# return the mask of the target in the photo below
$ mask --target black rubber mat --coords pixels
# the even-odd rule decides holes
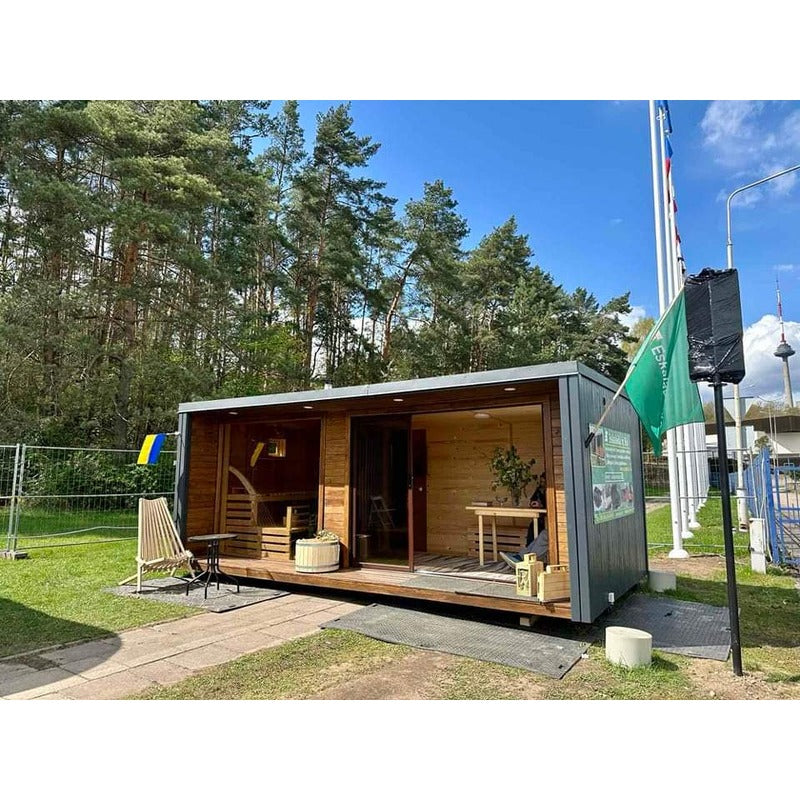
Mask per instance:
[[[481,622],[448,617],[437,614],[373,604],[322,625],[321,627],[354,631],[378,640],[457,655],[519,668],[560,679],[579,659],[588,648],[589,642],[572,640],[516,628],[508,628]]]
[[[234,585],[221,583],[218,591],[215,583],[210,585],[205,598],[204,587],[196,584],[190,588],[189,595],[186,594],[186,583],[177,578],[167,578],[145,579],[142,585],[142,592],[137,595],[135,584],[110,587],[105,591],[121,596],[152,600],[199,608],[209,612],[221,613],[287,595],[290,592],[274,589],[242,585],[238,593]]]
[[[730,650],[729,616],[727,607],[720,607],[643,594],[634,594],[617,609],[611,612],[604,622],[602,627],[617,626],[630,627],[648,632],[653,636],[652,647],[656,649],[693,657],[726,661]]]

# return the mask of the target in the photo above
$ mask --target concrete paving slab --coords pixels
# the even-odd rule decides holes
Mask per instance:
[[[281,638],[269,635],[261,631],[255,631],[241,634],[221,641],[221,646],[237,653],[243,655],[276,646],[285,643],[286,639]]]
[[[293,639],[312,634],[318,632],[318,623],[305,621],[303,618],[296,619],[283,622],[260,629],[266,632],[270,635],[286,639]]]
[[[172,656],[166,659],[167,662],[192,670],[197,670],[212,666],[215,666],[237,658],[239,654],[220,645],[212,644],[206,646]]]
[[[67,662],[61,666],[63,669],[77,675],[81,676],[87,680],[91,680],[95,679],[126,670],[132,668],[124,662],[111,658],[98,664],[97,659],[88,659],[83,661]]]
[[[57,664],[62,665],[72,662],[84,662],[92,659],[97,663],[108,658],[120,649],[121,641],[115,636],[113,639],[103,639],[70,646],[47,652],[46,657]]]
[[[166,660],[162,660],[157,662],[141,665],[130,670],[128,674],[132,676],[139,677],[157,683],[162,686],[167,686],[185,679],[193,674],[192,670]]]
[[[134,674],[132,669],[120,672],[90,681],[85,681],[80,685],[76,685],[60,690],[62,694],[72,699],[101,700],[123,698],[143,691],[156,684],[151,680],[141,675]]]
[[[18,678],[2,686],[3,696],[9,699],[32,699],[56,691],[61,691],[70,687],[86,683],[85,679],[60,668],[53,668],[49,669],[36,671],[32,674]]]

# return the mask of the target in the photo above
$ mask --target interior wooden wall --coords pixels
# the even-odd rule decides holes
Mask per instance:
[[[552,466],[549,471],[552,475],[552,480],[548,475],[547,504],[548,509],[554,509],[554,513],[547,515],[553,517],[555,532],[556,552],[551,551],[554,560],[562,564],[569,564],[566,507],[566,503],[564,487],[564,463],[559,394],[555,392],[549,396],[548,414],[549,418],[552,459]]]
[[[508,425],[493,419],[478,420],[471,417],[455,420],[445,415],[415,416],[411,427],[426,430],[428,460],[427,506],[428,510],[427,529],[428,552],[455,555],[475,554],[474,541],[478,523],[474,513],[465,511],[465,507],[480,499],[493,501],[497,492],[491,489],[492,475],[489,464],[494,448],[508,446]],[[513,442],[522,458],[536,458],[535,474],[546,469],[542,427],[542,415],[531,408],[530,414],[513,422]],[[498,522],[498,531],[511,533],[515,529],[524,542],[528,522],[520,520],[516,525],[504,520]],[[495,410],[498,416],[502,417],[502,410]],[[532,485],[527,491],[528,495],[534,490]]]
[[[347,565],[349,561],[350,451],[350,424],[349,415],[345,412],[333,412],[325,415],[322,430],[322,485],[321,490],[322,516],[322,525],[339,536],[342,547],[342,563]]]
[[[215,510],[217,497],[217,488],[219,425],[206,416],[194,413],[190,418],[190,426],[189,430],[190,442],[188,469],[186,517],[186,537],[216,532]],[[189,548],[193,550],[198,549],[195,543]]]
[[[287,424],[275,423],[243,423],[231,425],[229,463],[245,475],[258,492],[315,491],[318,487],[320,444],[319,421],[313,420],[308,422]],[[255,465],[251,467],[250,460],[258,441],[266,443],[269,438],[283,438],[286,442],[286,455],[282,457],[269,456],[264,448]],[[244,492],[235,479],[228,483],[233,492]]]

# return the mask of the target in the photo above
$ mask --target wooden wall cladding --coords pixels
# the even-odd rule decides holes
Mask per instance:
[[[323,421],[322,470],[323,478],[321,523],[325,528],[334,532],[339,536],[342,546],[342,564],[349,564],[349,521],[350,429],[350,420],[346,412],[327,413]]]
[[[428,456],[427,496],[427,552],[458,555],[476,555],[477,520],[474,514],[464,510],[475,500],[494,500],[497,493],[491,489],[492,476],[489,463],[495,448],[509,445],[509,426],[500,420],[509,420],[513,426],[513,443],[522,457],[537,459],[533,471],[538,473],[546,469],[541,406],[516,407],[504,414],[503,409],[495,409],[490,412],[498,418],[476,419],[473,411],[414,416],[411,427],[426,429]],[[499,539],[504,542],[524,542],[528,523],[515,525],[506,520],[498,521]],[[534,490],[532,485],[527,491],[528,495]]]
[[[217,532],[215,513],[217,498],[217,480],[219,448],[219,425],[204,415],[194,414],[190,418],[189,434],[191,439],[188,468],[186,520],[186,537]],[[189,549],[196,550],[198,544],[193,542]]]
[[[554,513],[549,513],[548,518],[552,517],[551,530],[555,528],[555,549],[551,538],[551,563],[568,564],[569,560],[567,533],[566,502],[564,488],[564,462],[560,402],[558,394],[554,393],[549,397],[550,451],[552,466],[547,469],[553,480],[548,479],[548,492],[547,505],[548,509],[554,509]]]

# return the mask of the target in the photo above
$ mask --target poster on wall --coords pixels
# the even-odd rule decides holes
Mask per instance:
[[[595,523],[600,523],[629,515],[634,513],[634,505],[633,472],[630,434],[604,427],[597,428],[592,424],[589,429],[594,435],[590,447],[593,510]]]

